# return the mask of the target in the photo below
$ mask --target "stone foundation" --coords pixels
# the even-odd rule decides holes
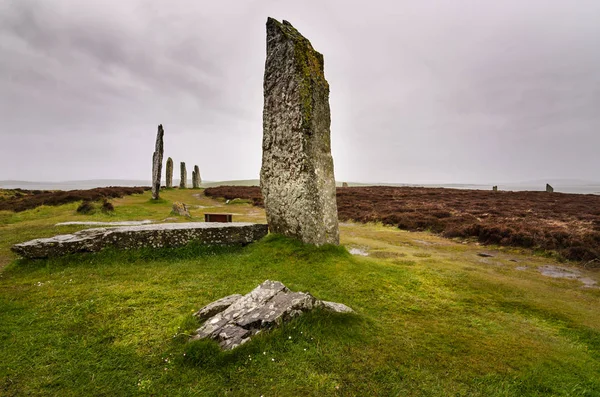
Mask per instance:
[[[173,223],[107,228],[96,228],[79,231],[73,234],[59,235],[49,238],[43,238],[13,245],[11,250],[21,256],[27,258],[44,258],[54,256],[60,256],[80,252],[97,252],[109,247],[123,250],[150,247],[154,248],[173,247],[180,247],[192,242],[196,242],[208,245],[244,245],[260,239],[268,234],[268,226],[264,224],[242,223]]]

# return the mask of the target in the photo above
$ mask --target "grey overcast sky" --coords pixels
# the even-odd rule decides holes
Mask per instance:
[[[325,73],[331,87],[332,141],[336,180],[411,183],[490,183],[552,178],[600,179],[600,0],[397,0],[391,1],[309,0],[297,1],[275,0],[0,0],[0,179],[51,181],[82,179],[150,179],[152,154],[158,123],[165,127],[165,158],[170,155],[176,163],[198,164],[204,180],[258,179],[261,159],[262,121],[262,85],[265,56],[265,24],[268,16],[289,20],[325,57]]]

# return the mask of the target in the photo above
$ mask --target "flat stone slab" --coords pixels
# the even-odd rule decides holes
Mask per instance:
[[[75,221],[58,223],[54,226],[66,226],[76,225],[99,226],[129,226],[144,225],[154,223],[150,220],[143,220],[141,221],[127,221],[105,222],[83,221]]]
[[[65,255],[80,252],[97,252],[108,247],[125,250],[148,247],[157,248],[183,246],[191,242],[198,242],[208,245],[244,245],[260,239],[268,234],[268,225],[264,224],[244,223],[207,223],[196,222],[192,223],[172,223],[87,229],[71,234],[59,235],[49,238],[41,238],[13,245],[11,250],[21,256],[27,258],[42,258]]]
[[[195,340],[208,338],[216,340],[223,350],[230,350],[249,341],[252,337],[263,330],[278,326],[307,311],[319,307],[329,311],[341,313],[353,313],[352,309],[345,305],[338,303],[318,300],[308,293],[291,291],[279,281],[267,280],[244,296],[236,294],[222,298],[200,309],[195,315],[199,320],[206,320],[196,333],[191,340]]]

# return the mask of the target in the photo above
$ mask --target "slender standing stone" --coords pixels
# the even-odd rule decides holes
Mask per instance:
[[[187,174],[185,162],[181,162],[180,165],[180,176],[181,176],[179,188],[183,189],[187,188]]]
[[[554,191],[554,188],[549,184],[546,184],[546,192],[551,193],[555,192]]]
[[[166,165],[166,188],[172,188],[173,184],[172,185],[173,175],[173,162],[170,156],[167,160]]]
[[[268,222],[272,232],[297,238],[304,242],[319,245],[328,243],[339,244],[339,237],[334,170],[330,144],[330,123],[329,86],[324,76],[324,65],[323,56],[313,49],[312,45],[287,21],[279,22],[269,17],[267,23],[267,53],[264,78],[263,147],[261,175],[261,186]]]
[[[156,139],[155,150],[153,154],[152,182],[152,199],[159,200],[159,193],[161,182],[162,165],[163,153],[163,139],[164,133],[162,125],[159,125]]]
[[[193,187],[195,188],[199,188],[201,183],[199,168],[196,164],[194,167],[193,174],[192,183],[193,181]]]
[[[493,191],[496,192],[498,191],[498,186],[493,186]]]

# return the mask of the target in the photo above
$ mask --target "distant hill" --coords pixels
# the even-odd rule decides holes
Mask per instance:
[[[493,185],[497,185],[499,190],[510,191],[544,191],[546,183],[552,184],[556,192],[586,194],[600,194],[600,182],[572,179],[550,179],[546,180],[536,180],[512,183],[468,184],[449,183],[445,184],[422,184],[388,183],[345,182],[350,186],[386,186],[431,187],[483,190],[491,190]],[[89,189],[97,187],[120,186],[126,187],[141,186],[150,186],[150,180],[103,179],[86,180],[51,182],[41,182],[10,180],[0,181],[0,188],[13,189],[18,188],[32,190],[64,190]],[[201,187],[232,186],[259,186],[260,182],[257,178],[248,180],[208,181],[202,182]],[[174,186],[179,186],[179,179],[173,179]],[[340,188],[345,181],[337,181],[336,185]],[[188,181],[188,186],[192,185],[191,181]]]
[[[10,189],[14,189],[18,188],[30,190],[66,190],[89,189],[98,187],[119,186],[127,187],[140,186],[150,186],[150,181],[146,180],[97,179],[99,180],[86,180],[64,181],[40,182],[30,181],[8,180],[0,181],[0,188]]]

